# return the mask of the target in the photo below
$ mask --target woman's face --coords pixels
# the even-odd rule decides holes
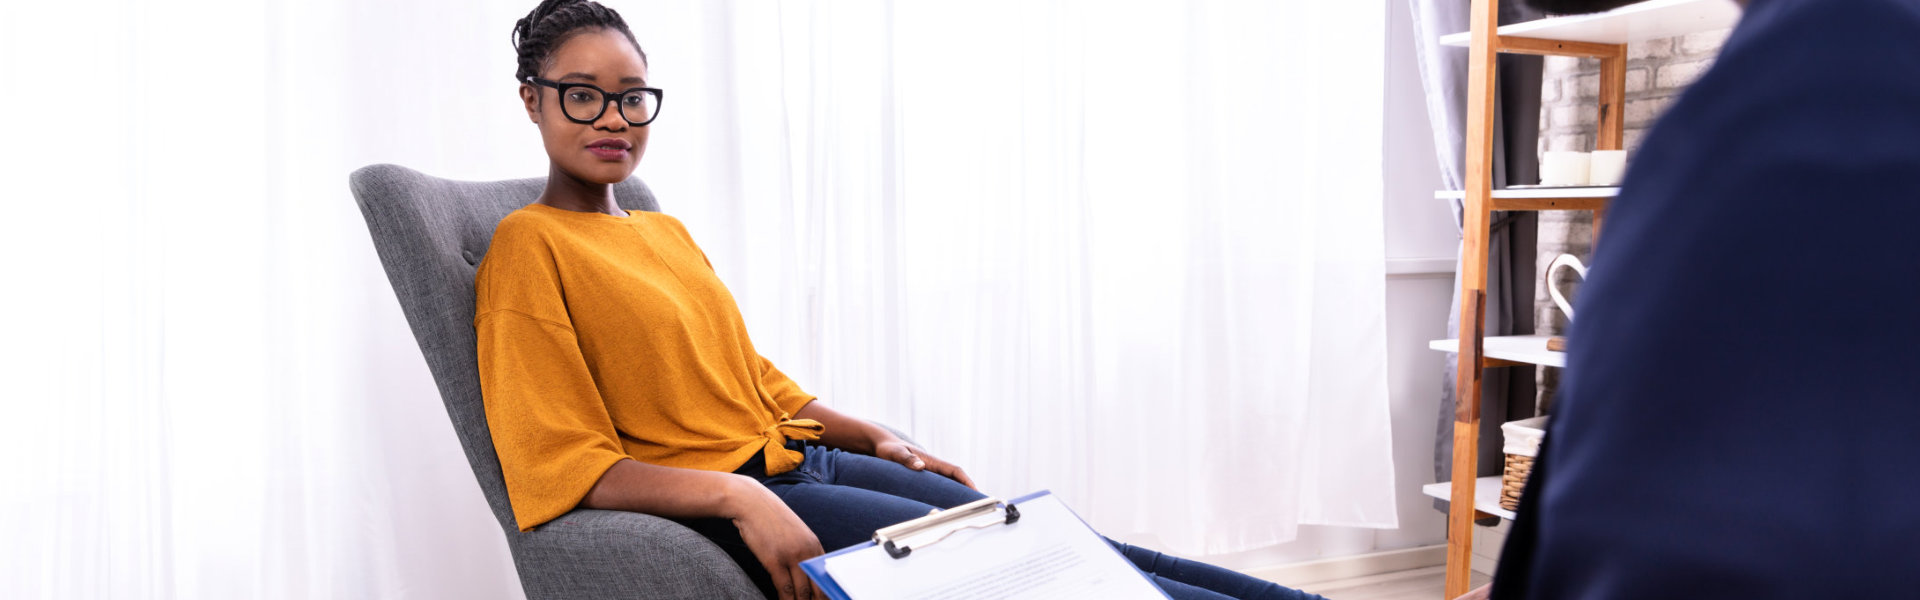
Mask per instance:
[[[614,184],[626,180],[634,171],[645,149],[650,127],[633,127],[622,115],[616,103],[606,104],[604,113],[590,124],[573,122],[563,112],[559,89],[523,83],[520,92],[530,119],[539,127],[546,151],[555,166],[582,181],[598,184]],[[611,29],[598,29],[575,34],[553,52],[549,68],[538,77],[561,83],[582,83],[594,85],[611,94],[647,85],[647,66],[632,43],[623,34]]]

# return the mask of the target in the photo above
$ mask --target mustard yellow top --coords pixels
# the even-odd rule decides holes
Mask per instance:
[[[671,216],[632,210],[626,218],[531,204],[503,218],[475,278],[478,361],[486,414],[518,527],[525,532],[573,509],[612,464],[623,458],[666,466],[731,472],[757,453],[764,453],[770,474],[797,467],[801,454],[783,448],[788,438],[816,440],[824,428],[816,421],[791,418],[813,398],[753,349],[736,302],[682,224]]]

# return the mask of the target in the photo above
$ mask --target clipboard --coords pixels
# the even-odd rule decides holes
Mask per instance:
[[[829,597],[839,600],[943,600],[969,598],[1026,598],[1077,597],[1166,599],[1158,587],[1050,492],[1044,490],[1009,501],[987,498],[876,531],[873,540],[801,562],[801,567]]]

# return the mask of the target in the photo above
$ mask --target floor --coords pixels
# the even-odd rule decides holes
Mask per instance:
[[[1443,600],[1445,571],[1444,565],[1426,568],[1324,582],[1302,586],[1302,590],[1326,596],[1329,600]],[[1472,587],[1476,588],[1489,582],[1487,575],[1475,572],[1472,578]]]

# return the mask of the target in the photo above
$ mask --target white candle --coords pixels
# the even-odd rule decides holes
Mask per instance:
[[[1590,162],[1590,154],[1583,152],[1561,151],[1548,151],[1544,153],[1540,170],[1542,185],[1555,186],[1579,186],[1588,184]]]
[[[1626,150],[1605,150],[1594,152],[1590,159],[1590,163],[1588,180],[1589,184],[1597,186],[1618,186],[1622,180],[1627,162]]]

